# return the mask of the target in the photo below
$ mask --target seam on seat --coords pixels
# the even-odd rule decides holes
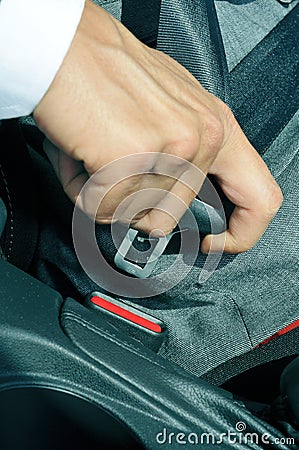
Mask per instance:
[[[6,190],[8,203],[10,220],[9,218],[10,224],[9,228],[10,230],[10,237],[8,250],[6,258],[9,259],[12,249],[13,240],[14,236],[14,222],[13,209],[12,202],[9,189],[7,180],[2,166],[0,162],[0,171],[3,178],[4,185]],[[4,254],[4,251],[1,252]]]
[[[247,336],[249,341],[252,348],[253,350],[254,348],[254,347],[246,322],[243,316],[240,308],[238,304],[231,294],[230,293],[230,297],[236,308],[242,320]]]

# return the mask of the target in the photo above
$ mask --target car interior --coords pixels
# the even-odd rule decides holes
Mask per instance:
[[[74,206],[64,192],[44,151],[45,136],[37,129],[32,116],[0,122],[0,407],[0,449],[7,450],[155,449],[160,447],[179,448],[207,448],[217,444],[225,448],[259,448],[299,449],[299,346],[298,269],[299,265],[298,164],[299,137],[298,120],[299,5],[292,1],[292,8],[268,34],[234,67],[229,67],[214,2],[200,0],[198,5],[203,33],[195,33],[192,20],[182,22],[179,11],[175,18],[168,16],[158,2],[152,2],[155,13],[147,27],[136,29],[136,34],[147,44],[167,52],[188,68],[207,89],[228,103],[249,139],[268,164],[282,187],[285,199],[281,213],[257,248],[243,255],[223,255],[215,272],[205,284],[198,283],[198,272],[206,262],[200,254],[187,277],[165,293],[156,295],[157,282],[144,284],[147,294],[142,298],[134,298],[123,284],[123,295],[113,295],[115,287],[107,282],[106,269],[100,263],[90,268],[97,278],[91,278],[82,268],[75,252],[72,233]],[[95,225],[96,241],[108,266],[130,280],[136,278],[115,265],[116,248],[108,225]],[[171,268],[173,257],[179,253],[180,237],[176,235],[168,245],[154,270],[154,277],[167,270],[168,277],[175,280],[176,270]],[[135,30],[139,15],[127,6],[122,17],[129,29]],[[219,191],[227,221],[234,206]],[[193,58],[189,52],[198,45],[203,50]],[[87,248],[89,242],[82,225],[82,239]],[[179,37],[175,45],[169,37],[170,31]],[[143,239],[137,251],[147,251]],[[218,189],[216,181],[210,178],[211,183]]]

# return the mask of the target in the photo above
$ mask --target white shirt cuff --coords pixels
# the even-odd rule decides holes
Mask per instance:
[[[85,0],[1,0],[0,7],[0,119],[23,116],[31,113],[42,98],[52,82],[69,48],[82,15]]]

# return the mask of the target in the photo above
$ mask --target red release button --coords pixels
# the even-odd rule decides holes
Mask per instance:
[[[102,298],[98,296],[93,296],[90,300],[93,304],[104,309],[125,319],[151,331],[158,333],[160,333],[163,331],[160,325],[150,320],[120,306],[106,299]]]

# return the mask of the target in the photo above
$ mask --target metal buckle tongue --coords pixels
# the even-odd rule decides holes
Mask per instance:
[[[119,247],[114,259],[115,265],[120,269],[139,278],[148,278],[154,270],[159,258],[163,253],[174,234],[178,233],[186,230],[175,231],[166,236],[159,238],[144,237],[140,236],[139,231],[131,228],[130,227]],[[212,231],[215,235],[225,230],[225,222],[218,210],[207,204],[195,198],[189,207],[194,216],[199,230],[204,233],[208,234]],[[142,242],[146,241],[150,244],[150,248],[144,251],[140,251],[135,248],[133,244],[135,240]],[[134,261],[130,258],[129,253],[134,248]]]
[[[133,246],[135,239],[142,240],[146,239],[137,235],[140,231],[130,228],[120,246],[114,258],[114,262],[117,267],[126,272],[139,278],[146,278],[150,276],[156,266],[158,259],[163,253],[172,237],[176,233],[171,233],[165,237],[157,238],[149,238],[147,239],[152,245],[154,247],[152,251],[139,252],[135,248],[135,252],[142,253],[142,256],[139,261],[134,262],[126,258],[130,250]],[[156,241],[156,245],[152,244]]]

